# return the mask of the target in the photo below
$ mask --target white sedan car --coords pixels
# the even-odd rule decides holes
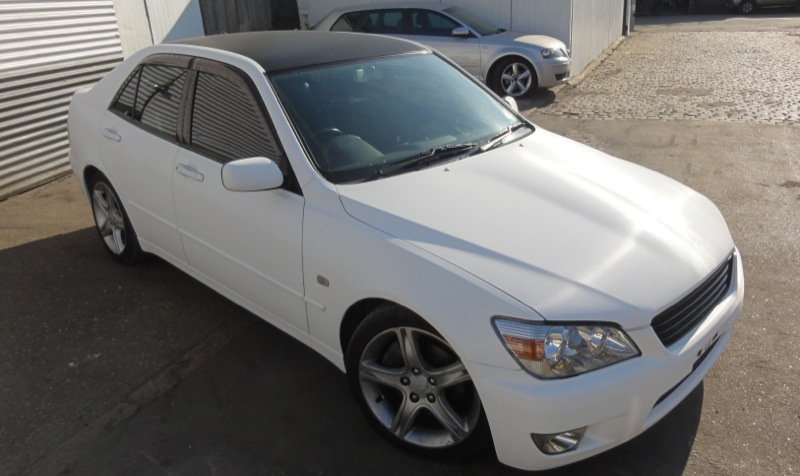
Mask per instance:
[[[742,264],[722,216],[708,199],[672,179],[539,129],[450,62],[419,44],[382,36],[312,32],[264,32],[201,38],[146,48],[125,61],[90,90],[76,93],[69,108],[70,162],[89,200],[103,245],[117,262],[132,263],[144,252],[155,254],[312,348],[345,371],[356,401],[379,433],[404,448],[430,455],[466,456],[493,442],[502,463],[525,469],[546,469],[589,457],[635,437],[668,413],[700,382],[721,353],[740,314],[743,295]]]
[[[527,96],[538,88],[549,88],[566,82],[570,79],[571,61],[568,49],[563,42],[553,37],[506,30],[493,25],[484,19],[460,7],[437,3],[383,3],[379,4],[345,7],[334,10],[312,28],[321,31],[340,31],[382,34],[420,42],[442,53],[502,96],[507,95],[518,98]]]

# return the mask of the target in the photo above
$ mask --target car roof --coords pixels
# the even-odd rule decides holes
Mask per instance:
[[[247,57],[257,62],[268,73],[317,65],[420,52],[430,52],[428,48],[418,44],[385,36],[363,34],[359,33],[308,31],[263,31],[207,36],[181,40],[173,43],[204,47],[231,52]]]
[[[349,6],[333,9],[332,12],[340,13],[344,12],[391,9],[396,9],[400,8],[404,9],[413,8],[419,8],[440,11],[452,7],[452,5],[441,3],[408,2],[396,2],[384,3],[380,3],[366,4]]]

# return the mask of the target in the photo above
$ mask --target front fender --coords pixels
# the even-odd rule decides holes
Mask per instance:
[[[344,315],[352,304],[368,298],[377,298],[401,305],[418,314],[433,326],[465,361],[512,369],[519,368],[495,333],[490,317],[500,314],[535,320],[543,320],[533,310],[486,283],[455,266],[405,241],[398,239],[357,220],[346,213],[333,188],[318,181],[304,190],[306,201],[303,235],[303,266],[309,325],[312,339],[325,346],[319,351],[343,370],[343,350],[340,341],[340,329]]]

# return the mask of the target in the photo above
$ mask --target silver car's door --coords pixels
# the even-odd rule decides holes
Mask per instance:
[[[409,39],[428,45],[443,54],[473,75],[478,75],[480,71],[480,40],[473,35],[465,36],[453,36],[453,31],[457,28],[461,28],[465,26],[442,13],[424,9],[408,9],[410,32]]]
[[[308,331],[303,289],[301,252],[304,197],[290,185],[295,183],[252,83],[243,73],[216,62],[199,59],[194,63],[192,112],[183,131],[185,145],[178,153],[173,174],[174,200],[178,218],[178,226],[189,265],[201,274],[200,278],[225,293],[232,294],[252,310],[282,320],[303,331]],[[269,191],[237,192],[228,190],[222,185],[221,170],[226,161],[251,157],[268,157],[280,165],[287,177],[285,187]]]
[[[155,250],[167,258],[183,261],[184,256],[177,228],[175,211],[172,199],[172,172],[176,155],[179,149],[177,135],[181,102],[187,77],[190,58],[171,55],[151,56],[134,71],[120,90],[106,113],[99,133],[103,136],[98,145],[103,162],[130,218],[144,249]]]

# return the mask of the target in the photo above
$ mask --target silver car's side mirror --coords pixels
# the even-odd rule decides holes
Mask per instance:
[[[461,26],[463,27],[458,27],[453,29],[451,35],[451,36],[456,37],[469,37],[471,34],[468,28]]]
[[[256,157],[237,160],[226,163],[222,169],[222,182],[224,187],[231,191],[241,191],[239,192],[268,190],[278,188],[283,184],[283,173],[275,162],[269,159],[262,157]]]
[[[518,105],[516,101],[513,97],[509,96],[505,96],[503,99],[515,112],[519,112]]]

